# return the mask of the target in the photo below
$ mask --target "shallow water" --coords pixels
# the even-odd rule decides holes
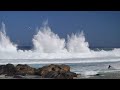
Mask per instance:
[[[99,74],[109,73],[118,72],[120,71],[120,61],[116,62],[107,62],[93,63],[65,63],[65,64],[70,66],[71,71],[77,73],[77,74],[81,74],[83,76],[93,76]],[[48,64],[28,64],[31,66],[37,68],[47,65],[50,65]],[[114,68],[108,69],[108,68],[109,64],[110,65]]]
[[[74,72],[78,74],[81,74],[76,78],[74,79],[85,79],[83,78],[88,79],[120,79],[120,61],[115,61],[117,62],[98,62],[82,63],[51,63],[54,64],[65,64],[70,66],[70,71]],[[30,66],[35,68],[39,68],[47,65],[50,65],[50,63],[46,63],[42,64],[27,64]],[[30,79],[34,78],[39,79],[39,77],[36,78],[36,76],[27,76],[23,78],[32,78]],[[12,77],[7,77],[1,76],[0,78],[10,78]],[[113,67],[109,69],[108,66],[110,65]]]

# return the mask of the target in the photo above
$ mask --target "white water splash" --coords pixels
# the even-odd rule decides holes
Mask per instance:
[[[8,36],[6,36],[5,25],[6,24],[2,23],[2,26],[0,30],[0,52],[10,52],[17,51],[16,45],[11,42]]]
[[[68,34],[68,38],[67,43],[64,38],[61,39],[57,34],[53,33],[51,29],[46,22],[39,30],[38,28],[38,32],[35,36],[34,34],[32,41],[33,41],[34,48],[31,50],[17,50],[17,49],[16,45],[11,42],[9,38],[6,34],[5,29],[5,25],[6,24],[2,23],[2,27],[0,31],[0,63],[38,63],[77,63],[100,62],[104,62],[111,61],[109,62],[116,61],[120,61],[120,49],[114,49],[110,51],[101,50],[99,51],[90,50],[88,42],[86,42],[84,33],[83,32],[76,34],[72,34],[70,37]]]
[[[83,31],[81,33],[73,34],[72,33],[71,38],[68,34],[68,37],[67,48],[69,52],[78,53],[83,53],[90,52],[89,46],[88,42],[85,41],[85,37]]]
[[[65,52],[66,51],[65,46],[65,39],[60,39],[58,35],[53,33],[51,30],[51,29],[47,24],[46,22],[43,27],[41,27],[36,35],[35,34],[33,38],[32,42],[33,40],[34,50],[42,53],[50,53]]]

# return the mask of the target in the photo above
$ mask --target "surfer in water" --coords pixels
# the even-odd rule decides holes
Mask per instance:
[[[115,69],[113,66],[109,65],[108,68],[109,69]]]
[[[113,66],[109,65],[108,68],[109,69]]]

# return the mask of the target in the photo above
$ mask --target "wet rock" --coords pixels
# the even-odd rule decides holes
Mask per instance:
[[[5,65],[0,65],[0,75],[3,74],[5,74]]]
[[[77,77],[77,74],[73,72],[68,72],[64,73],[66,79],[73,79],[73,77]]]
[[[58,72],[52,71],[50,72],[49,72],[43,76],[41,77],[46,78],[55,78],[59,75]]]
[[[35,73],[35,68],[33,68],[25,64],[26,65],[18,64],[16,67],[16,72],[17,70],[16,74],[21,75],[27,75],[25,74],[34,75]]]
[[[62,72],[70,72],[70,66],[62,64],[63,65],[60,65],[61,70],[59,71]]]
[[[68,72],[62,73],[57,72],[53,71],[55,72],[52,71],[50,72],[48,72],[44,77],[44,78],[48,78],[61,79],[73,79],[73,77],[77,77],[77,75],[76,74],[72,72]]]
[[[70,71],[70,67],[67,65],[60,65],[50,64],[52,65],[44,66],[43,67],[38,69],[36,73],[39,75],[43,76],[47,74],[49,72],[53,71],[62,73],[65,72],[63,73],[68,72]]]
[[[60,79],[74,79],[72,78],[77,77],[77,74],[72,72],[70,72],[70,67],[67,65],[61,64],[63,65],[57,65],[53,64],[46,66],[44,66],[41,68],[36,69],[31,67],[26,64],[22,65],[24,64],[19,64],[15,66],[12,64],[8,64],[4,65],[0,65],[0,75],[5,75],[7,77],[12,76],[14,78],[21,78],[25,77],[28,78],[26,77],[30,75],[35,76],[39,76],[39,78],[45,78]]]
[[[76,73],[70,72],[70,67],[67,65],[63,65],[65,64],[60,65],[50,64],[52,65],[44,66],[43,67],[38,69],[36,72],[36,74],[42,76],[44,78],[49,78],[62,79],[73,79],[73,77],[77,77]]]
[[[13,64],[8,64],[4,65],[0,65],[0,74],[8,74],[6,75],[11,76],[15,74],[16,72],[16,70]]]

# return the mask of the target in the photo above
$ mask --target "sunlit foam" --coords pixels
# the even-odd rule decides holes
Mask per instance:
[[[13,44],[10,40],[8,36],[6,36],[5,25],[6,24],[2,23],[2,26],[0,30],[0,52],[10,52],[17,51],[17,50],[16,46],[18,45]]]
[[[99,62],[104,61],[102,62],[111,61],[119,61],[120,59],[120,49],[118,49],[116,48],[110,51],[101,50],[97,51],[91,50],[90,51],[89,44],[85,39],[85,36],[83,32],[82,30],[82,32],[70,35],[69,34],[66,42],[64,38],[61,38],[57,35],[59,34],[55,34],[48,25],[47,21],[46,23],[42,25],[43,26],[39,28],[37,33],[33,37],[32,42],[33,40],[33,49],[29,50],[17,50],[17,45],[12,43],[9,38],[6,34],[5,28],[5,24],[3,23],[2,22],[2,27],[0,31],[0,63],[10,62],[14,63],[47,63],[45,62],[50,63],[50,62],[57,63],[73,63],[90,62]],[[9,60],[4,60],[4,59],[8,59]],[[14,60],[17,59],[19,60]]]
[[[85,37],[83,31],[81,33],[73,34],[72,33],[71,38],[68,34],[68,37],[67,48],[69,52],[79,53],[88,52],[90,51],[88,42],[85,41]]]
[[[65,39],[60,39],[58,35],[52,32],[50,27],[46,24],[44,24],[44,26],[40,28],[37,34],[35,35],[34,36],[32,42],[33,40],[34,50],[36,51],[44,53],[52,53],[61,52],[65,52],[66,51],[65,46]]]

